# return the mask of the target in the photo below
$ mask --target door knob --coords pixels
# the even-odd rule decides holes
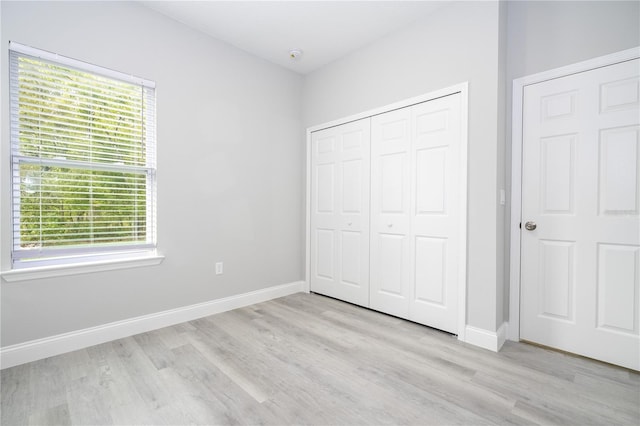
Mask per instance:
[[[532,221],[529,221],[525,223],[525,229],[529,231],[532,231],[536,229],[537,227],[536,223]]]

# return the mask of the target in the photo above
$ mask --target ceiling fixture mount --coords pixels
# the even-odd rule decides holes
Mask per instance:
[[[303,51],[300,49],[296,48],[289,50],[289,57],[292,61],[296,61],[300,60],[303,55]]]

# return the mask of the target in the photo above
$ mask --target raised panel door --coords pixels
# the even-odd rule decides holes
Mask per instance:
[[[639,211],[640,189],[640,128],[639,91],[640,61],[633,60],[527,86],[524,91],[523,118],[522,240],[521,247],[521,338],[527,340],[635,369],[640,369],[640,297],[639,284],[640,220]],[[525,222],[535,223],[535,229],[526,230]]]
[[[314,132],[311,139],[311,241],[310,290],[363,306],[369,306],[369,192],[370,170],[369,164],[370,134],[370,121],[369,118]]]

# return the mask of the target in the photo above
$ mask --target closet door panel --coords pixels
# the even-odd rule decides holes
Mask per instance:
[[[317,287],[330,287],[335,280],[336,248],[335,234],[336,230],[336,182],[337,136],[333,134],[324,134],[314,139],[312,144],[314,163],[312,173],[312,214],[314,218],[314,227],[311,233],[313,262],[312,263],[312,280]]]
[[[406,236],[394,234],[384,234],[378,233],[377,247],[379,255],[377,259],[379,267],[377,268],[379,276],[376,277],[377,288],[376,289],[381,296],[403,299],[405,299],[403,284],[404,278],[404,270],[406,266],[406,252],[405,248],[406,244]]]
[[[412,106],[412,157],[411,176],[413,192],[411,211],[412,234],[411,245],[411,292],[409,296],[410,319],[446,331],[457,333],[457,297],[458,279],[465,279],[457,277],[460,221],[459,198],[465,194],[458,194],[459,183],[460,129],[460,96],[456,94]]]
[[[316,170],[316,180],[315,197],[316,213],[321,216],[330,217],[334,214],[335,210],[335,166],[332,162],[327,164],[318,164]]]
[[[447,239],[415,236],[415,278],[414,282],[415,300],[432,305],[446,306],[446,277],[447,273],[446,268],[446,251]]]
[[[369,200],[368,195],[370,188],[370,120],[366,119],[340,126],[337,130],[340,134],[340,160],[338,166],[340,170],[340,186],[339,191],[341,196],[338,220],[340,256],[338,260],[340,271],[337,287],[337,297],[362,306],[369,306]]]
[[[360,216],[362,209],[363,198],[368,194],[362,194],[362,181],[363,159],[356,159],[342,162],[342,214],[346,216],[351,215]]]
[[[439,147],[435,148],[428,148],[416,150],[416,193],[415,205],[417,215],[425,215],[446,214],[446,184],[445,186],[447,167],[447,147]]]
[[[406,318],[409,312],[408,296],[410,256],[409,225],[410,192],[409,188],[410,182],[410,109],[402,109],[372,117],[371,156],[372,187],[371,194],[371,307],[384,312]]]
[[[341,239],[340,244],[342,248],[340,263],[341,269],[341,279],[343,284],[361,287],[363,284],[362,267],[361,263],[362,259],[361,251],[362,239],[362,232],[346,231],[342,231],[340,238]]]
[[[369,306],[369,196],[370,168],[369,164],[370,148],[370,119],[361,120],[312,133],[311,150],[311,180],[311,263],[310,290],[364,306]]]
[[[316,250],[316,275],[318,279],[333,281],[335,276],[334,271],[335,247],[334,240],[335,240],[334,235],[335,231],[331,229],[327,229],[317,228],[315,238],[316,244],[315,248]]]

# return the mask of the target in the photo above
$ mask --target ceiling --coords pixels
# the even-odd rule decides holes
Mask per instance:
[[[446,3],[441,1],[140,1],[146,6],[174,19],[252,54],[301,74],[307,74],[392,32],[396,31],[433,12]],[[303,49],[302,57],[294,61],[289,56],[289,51],[295,48]]]

